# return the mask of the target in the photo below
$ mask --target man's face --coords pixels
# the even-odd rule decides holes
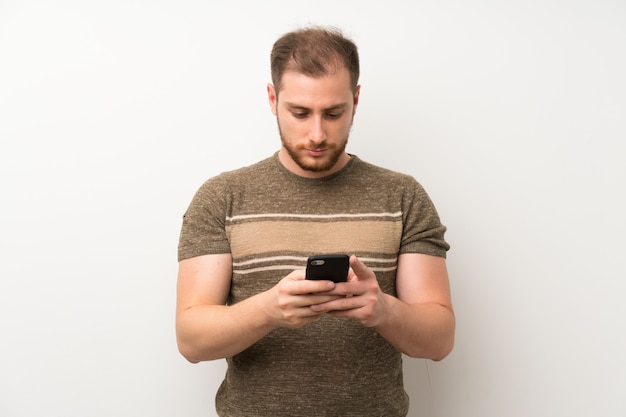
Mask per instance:
[[[285,72],[282,79],[282,87],[277,96],[273,85],[268,85],[268,95],[272,112],[276,115],[282,143],[279,158],[286,168],[298,175],[313,178],[329,175],[341,169],[350,160],[345,150],[356,107],[358,103],[359,87],[354,95],[351,88],[350,75],[344,67],[334,73],[323,77],[315,78],[292,71]]]

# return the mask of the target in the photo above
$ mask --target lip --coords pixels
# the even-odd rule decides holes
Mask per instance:
[[[327,149],[308,149],[306,150],[309,155],[317,157],[322,156],[327,152]]]

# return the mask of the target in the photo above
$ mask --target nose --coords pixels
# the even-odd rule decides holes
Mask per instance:
[[[322,143],[327,140],[323,117],[319,116],[311,117],[311,123],[309,136],[309,140],[314,143],[318,144]]]

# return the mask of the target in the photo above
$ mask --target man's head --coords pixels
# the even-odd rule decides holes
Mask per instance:
[[[300,176],[315,178],[329,175],[341,169],[351,159],[345,150],[359,98],[360,88],[358,84],[359,64],[356,46],[337,31],[323,28],[313,28],[300,30],[286,34],[275,43],[271,56],[273,84],[268,84],[268,96],[272,112],[276,115],[282,144],[279,158],[285,167]]]
[[[348,70],[351,80],[352,91],[356,93],[360,71],[359,58],[356,45],[338,30],[333,28],[311,27],[290,32],[284,35],[275,42],[271,54],[271,67],[272,81],[278,95],[282,86],[282,77],[286,71],[292,71],[316,78],[332,73],[342,67]]]

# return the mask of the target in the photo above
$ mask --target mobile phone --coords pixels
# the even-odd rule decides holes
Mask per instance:
[[[349,256],[345,254],[327,254],[325,255],[318,255],[310,256],[307,261],[306,272],[306,279],[313,280],[330,280],[334,282],[346,282],[349,268]]]

